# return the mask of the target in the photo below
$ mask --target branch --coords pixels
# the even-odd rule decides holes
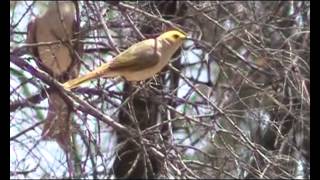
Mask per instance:
[[[13,112],[17,110],[18,109],[20,109],[32,104],[36,104],[40,102],[46,98],[47,97],[47,93],[45,93],[52,90],[50,89],[46,88],[48,89],[43,89],[40,93],[27,98],[28,99],[21,100],[17,100],[10,104],[10,112]]]
[[[128,135],[132,137],[133,136],[135,136],[135,132],[117,122],[110,117],[106,115],[105,115],[95,108],[86,102],[82,100],[73,93],[70,91],[64,89],[61,83],[60,83],[52,77],[45,72],[41,70],[37,69],[30,65],[21,58],[18,57],[13,55],[10,55],[10,61],[22,69],[27,71],[32,75],[40,79],[51,87],[58,90],[64,98],[76,105],[75,107],[80,110],[89,114],[104,122],[115,129],[115,130],[123,132]]]

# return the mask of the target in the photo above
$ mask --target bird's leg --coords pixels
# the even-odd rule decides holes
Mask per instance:
[[[159,89],[160,85],[161,86],[160,82],[158,82],[156,76],[153,76],[153,80],[155,81],[151,81],[150,79],[149,83],[148,83],[151,88],[155,89]]]
[[[150,81],[143,80],[141,81],[134,81],[130,83],[136,88],[142,88],[140,89],[145,88],[146,88],[146,87],[149,83]]]

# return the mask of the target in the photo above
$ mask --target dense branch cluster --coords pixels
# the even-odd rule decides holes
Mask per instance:
[[[136,42],[153,37],[166,30],[179,27],[189,34],[189,39],[162,72],[147,81],[136,83],[129,83],[122,79],[97,79],[88,83],[73,91],[67,91],[49,74],[39,69],[36,64],[36,59],[25,49],[31,46],[45,46],[46,44],[25,44],[26,34],[26,23],[45,7],[45,2],[18,1],[10,4],[10,157],[10,174],[12,178],[52,178],[75,177],[86,178],[137,177],[148,178],[153,177],[198,178],[309,178],[310,174],[310,14],[310,1],[288,1],[270,2],[250,1],[246,2],[216,1],[102,2],[78,2],[81,24],[78,41],[84,45],[84,54],[81,58],[80,75],[92,70]],[[40,136],[45,114],[48,110],[47,97],[49,91],[58,91],[73,105],[71,130],[72,134],[72,156],[63,156],[67,152],[60,151],[54,142],[43,141]],[[126,164],[121,161],[121,157],[127,160]]]

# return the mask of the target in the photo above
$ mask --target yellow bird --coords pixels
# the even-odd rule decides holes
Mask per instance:
[[[100,77],[113,77],[120,76],[124,78],[129,81],[139,81],[147,79],[151,77],[160,71],[164,67],[168,64],[169,60],[182,44],[186,37],[186,33],[180,31],[174,30],[166,32],[155,38],[144,40],[133,45],[123,52],[118,55],[111,61],[102,65],[94,70],[80,77],[70,80],[63,84],[64,88],[69,90],[74,88],[89,80]]]

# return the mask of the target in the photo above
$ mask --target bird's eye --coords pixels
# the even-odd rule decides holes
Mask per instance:
[[[179,35],[178,34],[174,34],[173,37],[174,39],[178,39],[179,37]]]

